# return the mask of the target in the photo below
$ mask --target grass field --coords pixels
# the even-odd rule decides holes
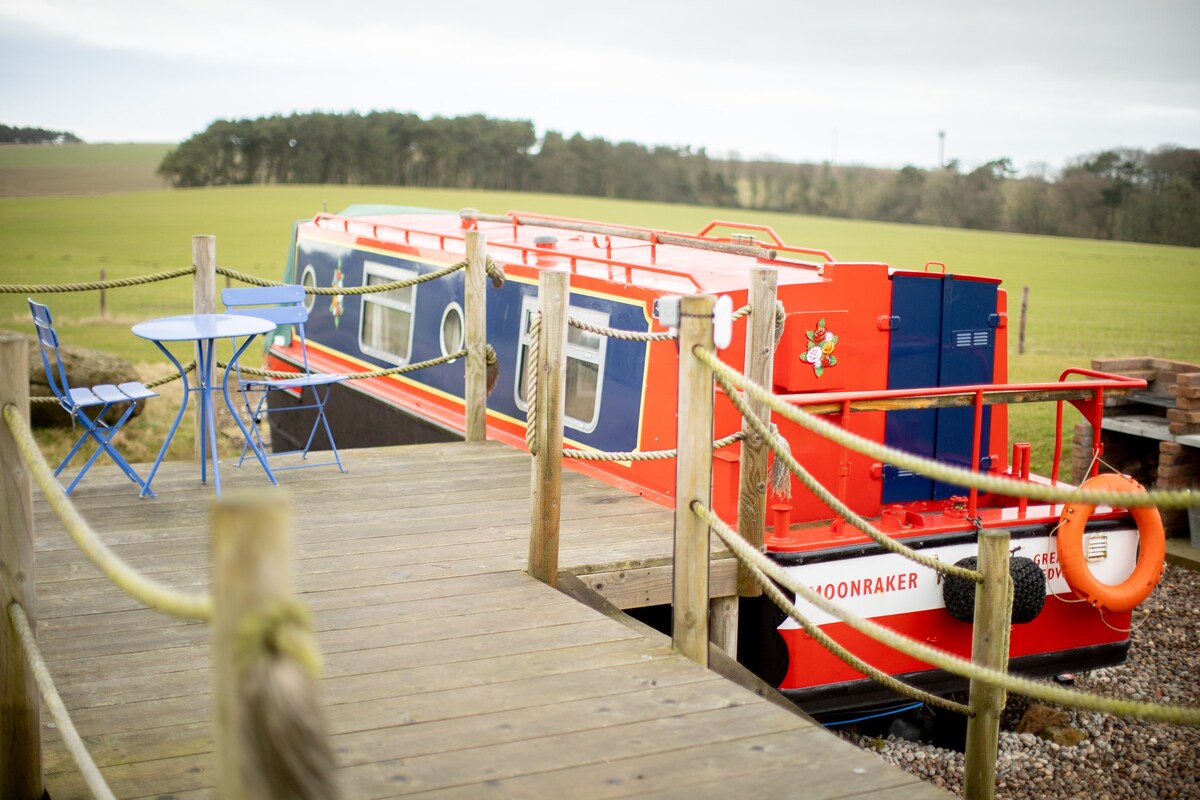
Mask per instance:
[[[53,283],[95,280],[102,268],[110,278],[141,275],[190,265],[192,234],[216,234],[219,262],[223,266],[274,279],[281,276],[292,222],[325,209],[336,211],[353,203],[391,203],[453,209],[469,206],[492,213],[515,209],[681,231],[698,231],[713,218],[768,224],[789,244],[824,248],[843,261],[884,261],[898,268],[920,268],[929,260],[945,262],[951,272],[1001,277],[1010,294],[1010,380],[1053,380],[1067,366],[1089,366],[1091,358],[1145,354],[1200,363],[1200,249],[970,231],[591,198],[473,191],[339,186],[273,186],[131,192],[89,196],[0,198],[0,283]],[[66,340],[121,354],[150,371],[168,369],[151,345],[130,335],[128,326],[142,318],[190,310],[190,282],[187,278],[107,293],[108,319],[100,320],[97,293],[48,295]],[[1035,442],[1035,467],[1047,469],[1054,407],[1040,404],[1014,413],[1013,436]],[[0,295],[0,326],[30,332],[24,295]],[[1015,353],[1021,287],[1030,287],[1025,355]]]

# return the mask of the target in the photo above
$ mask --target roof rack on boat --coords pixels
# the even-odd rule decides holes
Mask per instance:
[[[473,227],[477,221],[512,224],[515,235],[520,225],[535,225],[541,227],[575,231],[610,237],[615,236],[649,242],[653,250],[657,244],[674,245],[745,256],[773,261],[778,258],[780,252],[797,255],[816,256],[827,262],[834,262],[833,255],[823,250],[787,246],[769,226],[713,220],[698,234],[687,234],[632,226],[603,224],[577,219],[517,211],[511,211],[503,215],[485,214],[469,208],[459,211],[465,227]],[[773,241],[771,246],[764,245],[751,235],[738,234],[725,238],[706,235],[712,230],[719,227],[732,228],[744,231],[759,231],[767,233]],[[804,261],[792,261],[786,265],[820,270],[823,265]]]

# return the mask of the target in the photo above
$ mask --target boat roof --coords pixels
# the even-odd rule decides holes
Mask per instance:
[[[489,254],[500,264],[524,264],[534,267],[570,266],[572,273],[682,293],[702,292],[721,293],[746,288],[752,267],[777,267],[779,284],[815,283],[824,280],[826,267],[836,262],[828,251],[788,245],[768,226],[714,220],[699,233],[693,234],[512,211],[502,215],[483,214],[469,208],[458,212],[406,206],[354,205],[337,214],[318,214],[308,223],[316,228],[354,235],[361,241],[397,242],[465,254],[465,231],[473,229],[485,234]]]

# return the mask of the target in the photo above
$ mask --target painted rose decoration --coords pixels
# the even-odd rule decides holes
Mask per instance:
[[[335,327],[339,327],[340,319],[344,310],[343,295],[333,295],[331,299],[330,310],[334,320]],[[333,275],[332,288],[342,288],[344,284],[344,274],[341,268],[341,262],[340,259]]]
[[[838,362],[834,351],[839,338],[825,327],[825,319],[821,318],[818,322],[816,330],[806,330],[808,347],[804,357],[805,361],[813,366],[815,375],[820,378],[825,368],[836,366]]]

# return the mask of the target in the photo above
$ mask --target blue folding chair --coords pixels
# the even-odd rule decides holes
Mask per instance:
[[[133,414],[136,403],[158,395],[139,382],[128,382],[117,385],[104,384],[86,388],[70,388],[59,348],[59,341],[48,307],[29,299],[48,384],[59,403],[71,416],[73,423],[78,422],[85,430],[55,471],[56,478],[90,438],[98,446],[64,492],[69,495],[102,452],[106,453],[139,488],[145,488],[144,481],[112,445],[113,438]],[[127,407],[115,422],[110,423],[103,419],[113,404],[128,403]]]
[[[303,370],[294,377],[274,379],[243,375],[240,364],[236,366],[238,384],[247,411],[255,424],[250,426],[250,436],[254,437],[254,443],[247,439],[238,462],[239,467],[252,445],[266,456],[271,457],[300,454],[305,463],[270,467],[275,471],[336,464],[341,472],[345,472],[326,415],[326,404],[333,385],[346,379],[345,375],[314,372],[309,367],[304,325],[308,317],[303,286],[295,285],[223,289],[221,296],[227,312],[263,318],[281,325],[292,325],[299,340]],[[313,409],[316,413],[312,428],[302,449],[268,453],[257,424],[266,414]],[[324,428],[334,460],[307,463],[307,458],[319,428]],[[271,391],[290,391],[301,399],[299,404],[271,407],[268,401]],[[312,401],[305,404],[303,397],[304,389],[311,389]],[[256,403],[251,402],[251,394],[259,395]]]

